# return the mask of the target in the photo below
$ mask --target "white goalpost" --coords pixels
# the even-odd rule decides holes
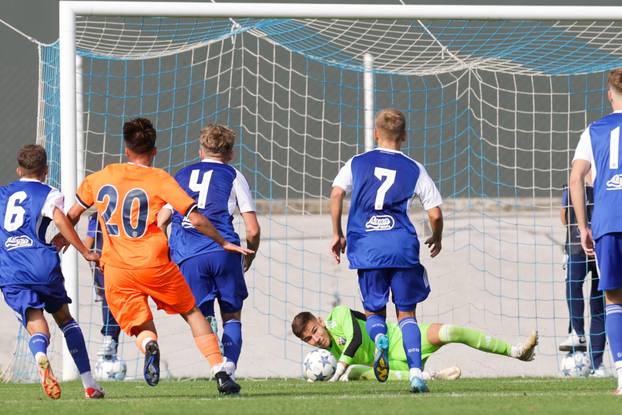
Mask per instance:
[[[245,342],[240,369],[243,376],[297,376],[304,347],[291,335],[288,325],[293,313],[305,309],[324,315],[334,303],[360,307],[354,273],[331,263],[328,253],[329,224],[325,201],[338,168],[352,155],[373,148],[373,115],[381,107],[394,106],[407,113],[410,140],[404,151],[425,164],[446,200],[446,232],[443,255],[433,261],[422,254],[434,294],[417,310],[420,319],[470,325],[515,342],[536,327],[546,341],[538,348],[543,364],[528,372],[535,375],[557,374],[559,355],[555,345],[566,333],[567,317],[562,249],[564,230],[558,220],[561,191],[579,134],[588,123],[609,111],[603,96],[607,70],[622,65],[622,48],[614,43],[622,23],[622,7],[562,6],[480,6],[224,3],[60,1],[58,44],[46,49],[40,64],[51,72],[40,80],[45,103],[38,116],[51,119],[45,125],[46,148],[59,159],[51,169],[69,202],[83,176],[122,158],[119,126],[125,118],[142,114],[155,120],[160,151],[155,163],[172,174],[196,158],[196,128],[212,120],[232,125],[238,134],[236,166],[246,175],[257,198],[264,240],[247,279],[250,295],[243,311]],[[85,295],[84,267],[73,247],[63,255],[62,265],[73,316],[86,327],[90,353],[97,343],[98,322]],[[459,362],[477,376],[525,374],[526,367],[488,357],[475,357],[467,352]],[[194,360],[169,363],[172,376],[201,376]],[[64,351],[62,377],[66,380],[77,377],[72,358]],[[275,353],[274,368],[257,358],[260,349]],[[420,237],[427,231],[421,211],[413,212]],[[192,349],[171,341],[168,354]]]

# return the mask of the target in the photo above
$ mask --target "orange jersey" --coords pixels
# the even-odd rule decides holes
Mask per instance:
[[[157,226],[157,213],[167,202],[180,213],[186,215],[196,206],[196,202],[186,193],[168,173],[161,169],[128,163],[110,164],[103,169],[86,177],[80,186],[76,194],[78,202],[85,208],[95,205],[103,237],[101,262],[119,268],[151,268],[166,264],[170,261],[166,236]]]

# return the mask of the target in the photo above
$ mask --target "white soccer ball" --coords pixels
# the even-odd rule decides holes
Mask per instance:
[[[571,377],[575,378],[580,377],[585,377],[589,375],[591,367],[590,359],[588,354],[580,351],[572,352],[567,354],[562,358],[561,363],[561,372],[562,376],[567,377]]]
[[[121,381],[125,378],[127,370],[127,366],[123,359],[118,358],[117,356],[112,359],[100,359],[96,362],[95,369],[95,376],[97,380],[108,381],[114,380],[115,381]]]
[[[310,381],[323,381],[331,378],[335,372],[336,366],[336,361],[332,354],[328,350],[322,349],[315,349],[307,354],[303,362],[303,372],[306,379]]]

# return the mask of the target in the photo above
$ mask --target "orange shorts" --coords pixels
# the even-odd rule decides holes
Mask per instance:
[[[154,319],[148,303],[148,297],[152,298],[156,304],[158,309],[162,309],[171,314],[183,314],[189,312],[195,305],[195,300],[191,291],[178,267],[172,261],[165,265],[153,268],[131,269],[118,268],[108,265],[104,266],[105,294],[109,308],[122,330],[129,335],[133,335],[132,329]]]

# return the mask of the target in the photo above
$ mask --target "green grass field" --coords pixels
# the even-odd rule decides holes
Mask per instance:
[[[61,415],[66,414],[240,414],[244,413],[263,414],[387,414],[496,414],[607,414],[622,413],[622,397],[613,396],[614,378],[566,380],[547,378],[503,378],[499,379],[463,379],[455,381],[430,381],[431,394],[415,395],[408,392],[406,382],[389,382],[384,384],[368,381],[329,384],[325,383],[310,384],[300,380],[242,380],[243,394],[239,397],[218,398],[214,383],[206,380],[189,381],[163,381],[154,389],[140,382],[106,383],[107,397],[101,401],[88,401],[83,398],[81,385],[76,382],[64,383],[61,400],[51,401],[45,396],[38,385],[0,384],[0,413]]]

